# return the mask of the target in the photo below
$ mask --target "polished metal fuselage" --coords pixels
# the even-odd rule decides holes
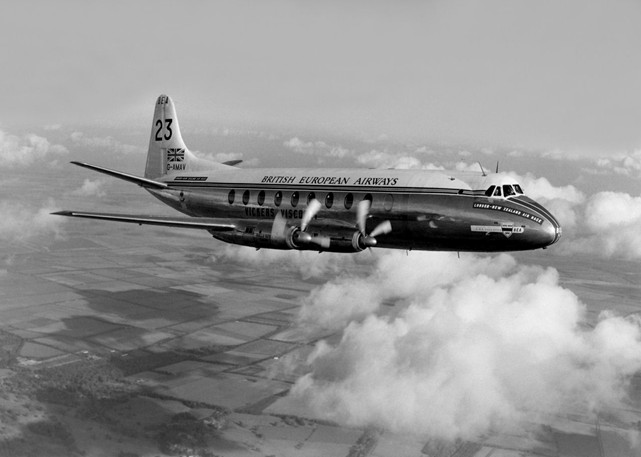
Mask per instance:
[[[493,198],[485,196],[483,189],[473,189],[468,186],[438,188],[340,185],[315,185],[294,183],[228,182],[200,182],[187,180],[167,180],[169,187],[161,190],[147,189],[155,196],[168,205],[190,216],[220,219],[234,225],[236,230],[228,232],[211,232],[215,238],[232,243],[264,248],[351,252],[364,249],[357,239],[360,233],[357,227],[357,203],[366,198],[372,201],[366,225],[367,233],[383,221],[391,221],[392,232],[376,236],[376,247],[412,250],[470,251],[481,252],[514,251],[544,248],[557,241],[560,235],[560,227],[557,221],[542,205],[523,195],[506,198]],[[329,248],[316,245],[296,245],[273,236],[274,221],[279,213],[293,230],[297,229],[310,197],[319,200],[323,205],[306,230],[313,236],[330,237]]]

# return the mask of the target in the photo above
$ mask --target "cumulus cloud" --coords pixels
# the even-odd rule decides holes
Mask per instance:
[[[51,198],[42,207],[38,208],[11,201],[0,201],[0,212],[3,216],[0,220],[0,239],[4,241],[22,241],[40,235],[52,235],[58,238],[62,236],[62,226],[64,218],[49,214],[56,209],[56,204]]]
[[[544,151],[540,153],[541,157],[550,159],[554,160],[571,161],[577,161],[581,159],[581,155],[576,152],[571,152],[566,150],[556,149],[552,149],[550,150]]]
[[[257,250],[252,247],[224,244],[211,259],[215,262],[230,262],[255,268],[265,268],[276,266],[281,269],[299,274],[303,279],[318,278],[330,274],[337,274],[342,272],[356,269],[360,265],[366,265],[374,260],[365,254],[348,255],[335,253],[319,253],[315,251],[265,250]]]
[[[0,130],[0,167],[11,168],[31,165],[50,157],[68,153],[68,151],[64,146],[50,143],[46,138],[33,134],[29,134],[22,137],[12,135]]]
[[[634,197],[626,193],[614,192],[599,192],[588,199],[582,216],[584,222],[582,226],[583,232],[577,237],[560,246],[562,252],[571,253],[589,253],[598,255],[602,257],[618,257],[628,259],[637,259],[641,258],[641,209],[641,196]]]
[[[92,180],[90,179],[85,179],[82,186],[70,192],[71,195],[78,196],[95,196],[100,198],[105,196],[106,194],[103,188],[106,182],[105,180],[101,179]]]
[[[312,155],[313,154],[319,154],[326,157],[332,157],[341,159],[353,153],[351,150],[337,145],[331,145],[323,141],[307,142],[302,140],[297,137],[294,137],[282,143],[285,147],[295,152],[299,153]]]
[[[628,154],[620,154],[606,158],[600,158],[596,160],[596,165],[601,169],[606,170],[621,175],[635,177],[641,177],[641,149],[640,149]]]
[[[414,151],[414,153],[419,154],[425,154],[432,155],[436,153],[433,149],[426,147],[428,146],[422,145],[424,146],[417,147]]]
[[[447,439],[471,439],[492,431],[506,431],[539,413],[554,414],[571,407],[587,409],[619,404],[631,375],[641,368],[641,327],[637,318],[621,318],[604,312],[593,329],[584,326],[585,308],[572,292],[559,286],[557,270],[518,265],[511,256],[486,257],[428,253],[414,253],[407,259],[391,253],[380,257],[372,274],[360,280],[334,280],[315,291],[301,311],[303,325],[311,325],[311,312],[317,316],[330,315],[345,308],[355,313],[344,312],[332,324],[345,326],[340,342],[333,344],[321,340],[307,360],[309,372],[295,383],[291,395],[306,401],[318,416],[350,426],[373,426],[395,431],[417,433]],[[391,300],[397,305],[386,313],[380,306],[383,300]]]
[[[141,154],[145,152],[145,149],[139,146],[125,144],[117,140],[110,136],[102,137],[91,137],[87,136],[82,132],[76,131],[71,133],[70,137],[73,143],[80,146],[99,149],[103,149],[122,154]]]
[[[346,321],[358,319],[380,308],[383,303],[389,300],[404,300],[417,294],[424,293],[432,288],[472,275],[484,272],[496,272],[497,265],[513,264],[512,258],[507,256],[499,256],[497,262],[488,257],[474,257],[474,261],[457,262],[450,268],[442,267],[452,262],[452,254],[435,252],[428,255],[422,252],[409,254],[399,251],[375,251],[377,261],[375,272],[363,277],[356,271],[327,283],[313,291],[303,303],[299,316],[301,323],[332,329],[339,329]],[[342,293],[349,297],[354,296],[355,300],[340,300]]]
[[[430,163],[424,163],[410,154],[404,153],[393,153],[388,151],[372,150],[368,152],[360,154],[356,157],[356,162],[361,165],[371,168],[413,169],[439,170],[443,170],[444,167]]]
[[[481,172],[481,168],[478,163],[470,163],[462,161],[457,161],[453,166],[454,169],[458,171],[475,172]]]

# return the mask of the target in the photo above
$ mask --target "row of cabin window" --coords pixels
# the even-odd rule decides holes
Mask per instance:
[[[349,209],[353,206],[354,200],[353,194],[349,193],[346,194],[343,202],[345,209]],[[330,192],[325,195],[324,203],[326,208],[331,208],[334,203],[334,194]],[[290,203],[292,207],[296,207],[298,205],[300,198],[299,192],[293,191],[290,197]],[[281,191],[277,191],[274,195],[273,203],[277,208],[281,205],[283,198],[283,194]],[[265,201],[265,191],[262,190],[258,193],[256,201],[259,206],[263,205]],[[245,190],[242,195],[242,202],[245,206],[249,203],[250,197],[250,190]],[[230,205],[234,203],[235,199],[235,190],[229,190],[228,201]],[[307,204],[316,197],[314,192],[309,192],[306,199]],[[372,198],[371,194],[367,194],[363,199],[372,202]]]

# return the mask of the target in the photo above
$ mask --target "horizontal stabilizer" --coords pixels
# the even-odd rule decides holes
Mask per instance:
[[[138,184],[143,187],[162,189],[167,187],[167,184],[149,179],[105,168],[76,161],[70,162],[75,165],[93,170],[114,177]]]
[[[223,161],[223,165],[231,166],[235,166],[243,162],[243,160],[242,159],[238,159],[236,160],[232,160],[224,162]]]
[[[230,231],[236,228],[234,225],[221,223],[217,219],[205,218],[196,218],[192,217],[178,218],[158,216],[144,216],[121,214],[84,212],[80,211],[58,211],[50,214],[72,217],[105,220],[150,225],[176,227],[182,228],[212,230],[215,231]]]

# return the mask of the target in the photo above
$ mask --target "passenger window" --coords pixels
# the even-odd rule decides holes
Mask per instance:
[[[265,198],[265,191],[261,190],[258,195],[257,198],[257,202],[259,206],[262,206],[264,204]]]
[[[228,201],[231,206],[234,202],[235,198],[235,189],[234,191],[233,189],[229,191],[228,197]]]
[[[282,201],[282,193],[283,192],[279,191],[274,195],[274,205],[278,207],[279,207]]]
[[[351,193],[347,193],[344,199],[344,205],[345,209],[349,210],[352,207],[354,199],[352,194]]]
[[[309,204],[311,200],[315,199],[315,194],[314,192],[310,192],[307,197],[307,204]]]
[[[515,193],[511,185],[503,185],[503,189],[504,197],[508,197],[510,196],[515,195]]]
[[[333,193],[329,192],[331,193],[326,194],[325,201],[325,205],[328,209],[332,207],[333,205],[334,198]]]
[[[493,194],[495,187],[496,186],[491,186],[486,190],[485,194],[486,196],[491,197]]]
[[[291,196],[291,205],[292,207],[296,207],[299,201],[299,193],[297,192],[293,192]]]
[[[496,187],[493,194],[494,197],[500,197],[502,196],[501,192],[501,188],[500,186],[496,186]]]
[[[370,207],[372,202],[373,202],[373,198],[371,194],[366,194],[364,198],[362,199],[365,200],[369,200],[370,204]]]
[[[387,211],[391,211],[393,207],[394,200],[392,195],[391,194],[387,194],[384,201],[384,209]]]
[[[245,190],[242,197],[242,201],[244,205],[247,205],[249,201],[250,197],[250,193],[249,190]]]

